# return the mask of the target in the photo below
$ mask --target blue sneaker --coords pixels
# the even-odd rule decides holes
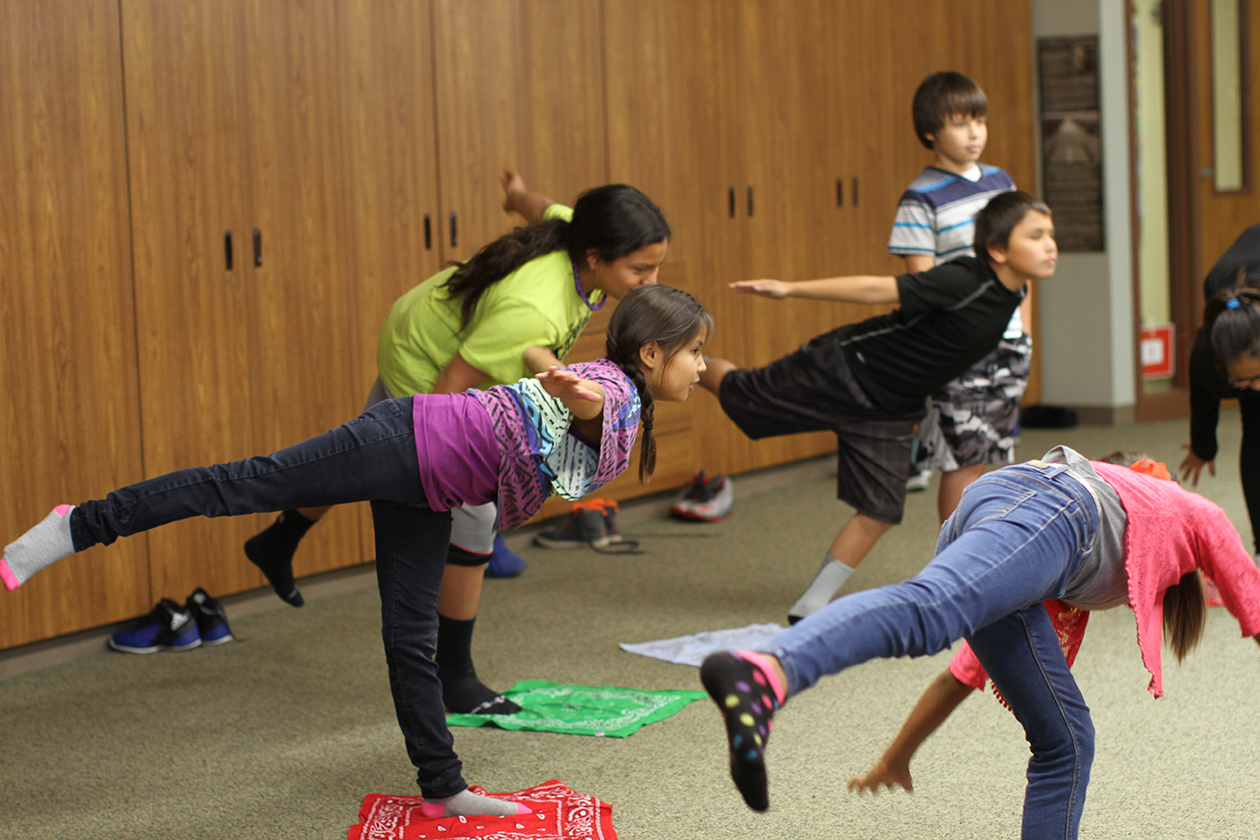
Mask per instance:
[[[519,575],[526,566],[525,561],[506,546],[503,535],[499,532],[495,538],[491,558],[488,563],[485,574],[490,577],[501,578],[507,578]]]
[[[207,645],[217,645],[232,641],[234,637],[230,629],[225,611],[218,600],[208,595],[203,588],[199,587],[187,599],[185,607],[195,618],[202,644]]]
[[[202,642],[197,623],[193,614],[168,598],[163,598],[148,615],[139,619],[129,628],[114,634],[110,637],[109,646],[116,650],[133,653],[150,653],[162,650],[178,651],[191,649],[200,646]]]

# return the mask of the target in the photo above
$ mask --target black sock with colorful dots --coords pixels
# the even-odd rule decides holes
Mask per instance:
[[[765,764],[765,749],[773,723],[773,715],[786,699],[786,693],[775,674],[768,655],[742,651],[714,653],[705,659],[700,670],[702,684],[718,706],[725,720],[730,754],[730,769],[733,780],[749,807],[757,811],[768,810],[768,788]]]

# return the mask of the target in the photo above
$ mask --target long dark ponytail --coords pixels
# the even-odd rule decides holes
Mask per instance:
[[[713,328],[712,318],[700,303],[687,293],[671,287],[654,284],[635,288],[625,296],[611,316],[606,334],[606,357],[620,367],[633,382],[640,396],[642,428],[639,471],[640,482],[646,483],[655,468],[656,448],[653,434],[654,402],[651,390],[639,365],[641,348],[654,341],[663,354],[662,364],[667,367],[675,354],[694,339],[703,329],[707,337],[711,337]]]
[[[648,245],[670,239],[671,231],[660,209],[640,191],[627,185],[611,184],[594,188],[583,193],[575,204],[571,221],[555,218],[520,227],[486,245],[452,274],[445,284],[451,296],[461,300],[461,329],[467,328],[473,317],[477,304],[488,288],[533,259],[561,250],[566,251],[574,264],[583,265],[588,251],[595,250],[603,262],[612,262]]]
[[[1238,270],[1235,285],[1231,288],[1223,289],[1208,300],[1205,307],[1203,325],[1199,334],[1207,338],[1218,366],[1223,368],[1241,358],[1260,355],[1260,290],[1245,284],[1249,267],[1243,264]]]
[[[1165,637],[1179,663],[1199,643],[1206,624],[1206,600],[1198,570],[1193,570],[1180,577],[1179,582],[1167,588],[1162,599],[1163,627]],[[1117,450],[1100,461],[1121,466],[1129,466],[1150,457],[1142,453]],[[1177,481],[1175,474],[1170,474],[1171,480]]]

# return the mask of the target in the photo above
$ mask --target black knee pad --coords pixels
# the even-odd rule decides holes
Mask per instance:
[[[463,567],[476,567],[486,565],[490,561],[492,554],[472,552],[451,543],[448,548],[447,563]]]

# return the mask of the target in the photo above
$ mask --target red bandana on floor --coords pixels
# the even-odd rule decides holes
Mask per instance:
[[[360,823],[350,829],[347,840],[458,840],[462,838],[478,838],[482,840],[617,840],[612,823],[611,806],[591,796],[578,793],[555,780],[551,781],[515,793],[489,794],[480,787],[470,786],[472,792],[501,799],[525,803],[534,813],[507,817],[484,816],[427,818],[421,813],[422,797],[372,794],[366,796],[359,813]]]

